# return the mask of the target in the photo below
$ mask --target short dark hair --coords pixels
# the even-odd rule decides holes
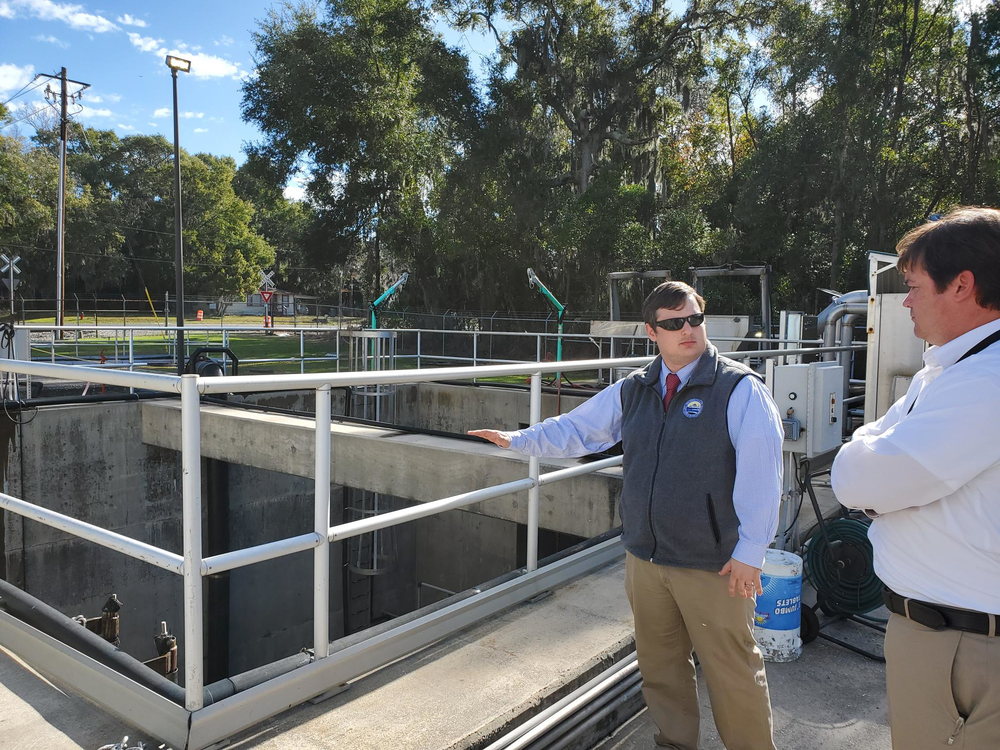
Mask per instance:
[[[977,303],[984,308],[1000,310],[1000,209],[961,206],[936,221],[930,221],[908,232],[896,246],[898,257],[897,267],[902,272],[915,268],[922,268],[933,281],[939,293],[944,291],[962,271],[970,271],[974,276]]]
[[[655,326],[658,309],[668,309],[675,310],[683,307],[688,297],[693,297],[702,313],[705,309],[705,300],[697,293],[695,289],[686,283],[679,281],[666,281],[658,286],[648,295],[643,304],[642,313],[644,321],[651,326]]]

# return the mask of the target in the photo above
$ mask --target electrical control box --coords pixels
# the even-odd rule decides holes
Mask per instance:
[[[779,365],[773,368],[772,393],[780,414],[785,433],[783,451],[798,453],[810,458],[838,448],[842,444],[843,426],[840,421],[844,384],[844,367],[831,362],[819,362],[807,364]]]

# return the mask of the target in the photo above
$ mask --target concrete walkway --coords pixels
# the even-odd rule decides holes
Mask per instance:
[[[780,750],[890,750],[891,744],[886,712],[885,669],[883,665],[822,639],[804,647],[802,655],[796,662],[766,665],[772,703],[776,747]],[[645,709],[606,741],[597,746],[601,750],[655,750],[653,739],[655,728]],[[873,630],[853,623],[838,623],[825,627],[822,631],[867,650],[880,654],[882,635]],[[715,726],[704,680],[699,669],[699,691],[702,716],[700,750],[726,750]],[[882,610],[873,614],[884,617],[888,614]]]

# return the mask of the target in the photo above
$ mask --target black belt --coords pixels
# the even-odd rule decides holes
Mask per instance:
[[[999,633],[997,627],[1000,616],[991,614],[949,607],[906,598],[894,592],[887,587],[883,587],[883,600],[888,610],[934,630],[953,629],[994,637]]]

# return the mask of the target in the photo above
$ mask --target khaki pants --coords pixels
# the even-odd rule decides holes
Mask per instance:
[[[921,750],[935,748],[974,750],[997,750],[1000,746],[1000,638],[947,629],[935,631],[893,613],[888,624],[885,645],[890,722],[893,750]]]
[[[699,710],[695,665],[692,650],[697,653],[705,676],[717,728],[727,750],[774,750],[770,702],[762,655],[753,638],[754,600],[728,596],[728,578],[713,572],[658,565],[626,555],[626,591],[634,614],[638,663],[643,679],[643,692],[649,712],[659,731],[656,744],[677,750],[698,750]]]

